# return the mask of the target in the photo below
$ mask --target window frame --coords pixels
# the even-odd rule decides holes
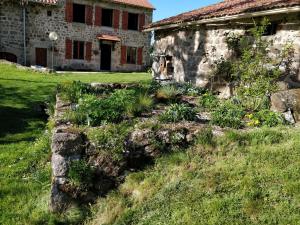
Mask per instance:
[[[138,49],[137,47],[127,46],[126,51],[126,64],[130,64],[135,65],[137,64],[137,59]],[[136,52],[134,53],[133,53],[133,49]],[[134,55],[133,57],[132,52]],[[132,57],[134,58],[131,58]]]
[[[73,43],[73,49],[72,58],[78,60],[84,60],[85,58],[85,42],[83,41],[74,40]],[[82,46],[82,50],[81,48]]]
[[[71,22],[78,23],[86,23],[86,5],[82,4],[73,3],[73,13],[72,18],[73,16],[73,21]],[[76,7],[80,7],[79,8],[82,7],[83,12],[80,13],[84,14],[79,17],[78,18],[78,13],[76,13],[75,10]],[[78,12],[78,9],[76,11]]]
[[[139,31],[139,21],[140,23],[139,18],[139,14],[135,13],[132,13],[128,12],[128,22],[127,20],[128,24],[128,30],[137,31]],[[131,25],[132,23],[130,21],[130,20],[132,16],[135,16],[136,18],[136,27],[131,27],[130,23]]]

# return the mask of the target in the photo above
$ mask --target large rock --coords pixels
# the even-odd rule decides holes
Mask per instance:
[[[300,89],[292,89],[290,90],[282,91],[275,93],[271,96],[271,110],[282,113],[286,112],[290,109],[291,109],[293,113],[296,120],[296,121],[300,121]]]
[[[52,143],[51,148],[53,153],[63,155],[61,156],[68,155],[76,155],[80,154],[84,151],[84,147],[85,143],[83,136],[81,133],[75,133],[66,132],[62,133],[54,133],[53,137],[52,138]]]

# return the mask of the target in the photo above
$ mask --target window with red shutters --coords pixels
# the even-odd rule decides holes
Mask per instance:
[[[86,42],[86,57],[84,58],[88,61],[91,61],[92,53],[92,42]]]
[[[86,6],[85,7],[85,23],[88,25],[92,25],[93,23],[93,7],[88,5]]]
[[[111,9],[107,9],[103,8],[102,11],[102,26],[111,27],[113,27],[113,10]]]
[[[126,62],[128,64],[136,64],[137,62],[137,48],[135,47],[127,47]]]
[[[73,22],[73,4],[71,0],[67,0],[66,2],[65,9],[65,18],[66,22],[70,22],[69,23]]]
[[[114,18],[113,21],[113,25],[114,29],[119,29],[119,25],[120,15],[120,11],[115,9],[114,11],[113,9],[113,14]]]
[[[98,6],[96,6],[95,9],[95,25],[97,26],[101,26],[102,22],[102,8]]]
[[[139,21],[139,15],[134,13],[128,13],[128,30],[135,30],[135,31],[139,30],[139,25],[138,27]]]
[[[84,48],[85,50],[84,42],[82,41],[74,41],[73,44],[73,59],[79,59],[83,60],[84,58]]]
[[[138,48],[138,55],[137,64],[139,65],[143,65],[143,47],[139,47],[141,48]]]
[[[66,39],[65,54],[65,58],[68,59],[72,59],[72,40],[68,39]]]
[[[142,31],[144,26],[145,26],[145,14],[140,14],[139,17],[139,31]]]
[[[124,30],[128,30],[128,12],[124,11],[123,10],[122,19],[122,29]]]
[[[126,64],[126,55],[127,57],[126,52],[126,46],[121,46],[121,64]]]

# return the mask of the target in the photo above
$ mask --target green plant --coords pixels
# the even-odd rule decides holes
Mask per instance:
[[[169,101],[173,102],[177,100],[178,96],[182,94],[181,93],[179,89],[174,85],[165,85],[158,89],[156,93],[156,98],[163,101]]]
[[[147,93],[140,93],[136,99],[136,100],[126,106],[126,110],[128,115],[131,116],[137,116],[142,115],[140,114],[144,112],[148,112],[152,109],[154,101],[153,100]]]
[[[212,146],[214,145],[213,132],[213,131],[211,127],[206,127],[204,128],[199,132],[195,138],[195,144],[206,145]]]
[[[201,107],[202,106],[205,109],[212,110],[216,108],[217,106],[218,108],[219,100],[217,97],[217,96],[210,92],[208,92],[204,94],[200,97],[199,103]]]
[[[265,126],[272,127],[285,124],[285,121],[282,115],[279,113],[274,112],[270,110],[262,110],[260,111],[252,114],[248,114],[247,117],[249,120],[250,121],[246,124],[249,126]]]
[[[68,177],[72,185],[85,187],[92,181],[93,177],[93,170],[88,163],[84,160],[79,160],[75,161],[72,161],[69,168],[68,173]]]
[[[212,113],[212,118],[211,123],[222,127],[228,127],[235,128],[237,129],[242,127],[243,126],[243,122],[242,120],[246,114],[244,109],[240,104],[236,104],[231,100],[226,100],[215,109]]]
[[[78,101],[82,96],[83,95],[91,92],[91,86],[88,84],[83,83],[80,81],[74,81],[72,82],[65,82],[61,84],[59,84],[57,88],[63,99],[69,101],[73,103],[77,103]]]
[[[117,160],[122,158],[122,155],[124,151],[124,143],[129,133],[132,129],[132,128],[131,124],[127,123],[123,122],[125,123],[115,124],[109,124],[102,127],[89,130],[87,134],[89,140],[96,146],[99,151],[109,153],[113,158]]]
[[[184,104],[172,104],[164,113],[160,115],[159,120],[165,122],[178,122],[184,120],[191,121],[195,120],[196,116],[196,112],[195,109]]]
[[[207,91],[203,88],[199,87],[197,87],[190,82],[186,82],[184,83],[179,83],[178,86],[179,92],[185,95],[192,96],[198,96],[203,94]]]

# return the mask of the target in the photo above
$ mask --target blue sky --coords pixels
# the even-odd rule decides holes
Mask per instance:
[[[179,14],[183,12],[189,11],[195,9],[212,4],[222,1],[220,0],[149,0],[155,7],[156,9],[154,13],[154,16],[153,21],[157,21],[162,19],[165,18]]]

